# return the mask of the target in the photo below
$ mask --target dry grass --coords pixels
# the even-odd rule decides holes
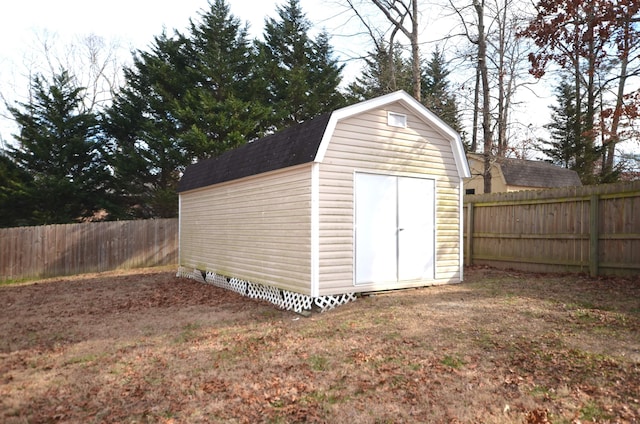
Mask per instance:
[[[287,423],[291,422],[364,423],[432,422],[437,423],[566,423],[607,422],[634,423],[640,421],[640,280],[592,279],[583,276],[525,274],[478,268],[468,270],[464,284],[403,291],[363,298],[328,313],[301,317],[211,286],[173,277],[173,272],[149,270],[137,273],[103,274],[0,287],[0,423],[73,422],[174,422]]]

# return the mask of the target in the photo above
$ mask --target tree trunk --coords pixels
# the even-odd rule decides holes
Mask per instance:
[[[492,190],[491,171],[492,147],[493,147],[490,123],[490,101],[488,75],[488,69],[486,59],[486,39],[484,23],[484,1],[473,0],[473,4],[478,16],[478,65],[480,72],[482,84],[483,106],[482,111],[483,143],[484,147],[483,151],[484,163],[484,192],[489,194]]]
[[[630,42],[631,38],[631,18],[626,16],[623,24],[624,32],[624,36],[622,40],[622,51],[620,67],[620,78],[618,86],[618,90],[616,96],[616,102],[612,120],[610,137],[604,150],[606,156],[603,161],[601,176],[605,177],[612,173],[615,152],[615,148],[619,140],[619,127],[622,113],[625,87],[627,78],[627,70],[629,58],[629,53],[632,47]]]
[[[504,157],[507,149],[507,142],[506,138],[507,130],[507,115],[505,87],[506,63],[505,65],[506,49],[506,14],[507,8],[505,3],[502,12],[501,19],[498,20],[499,24],[498,57],[498,119],[498,146],[497,157]]]
[[[412,53],[412,77],[413,95],[419,102],[421,99],[421,83],[418,22],[418,0],[410,0],[406,3],[402,0],[395,1],[371,0],[374,5],[382,12],[395,29],[400,31],[410,40]],[[404,20],[408,15],[411,21],[411,32],[404,25]]]
[[[574,59],[574,79],[575,101],[576,113],[574,127],[574,141],[576,145],[575,169],[578,173],[581,179],[584,183],[585,157],[584,145],[582,104],[581,83],[581,77],[580,58],[576,52],[573,61]],[[580,45],[580,37],[577,29],[574,31],[573,50],[575,52],[579,51]]]
[[[411,36],[412,60],[412,76],[413,82],[414,98],[420,102],[421,100],[421,79],[420,58],[418,32],[418,0],[411,0],[412,10],[411,18],[412,28]]]
[[[472,139],[470,149],[471,152],[475,153],[477,150],[477,137],[478,131],[479,109],[480,80],[480,68],[477,64],[476,68],[476,72],[475,85],[473,105],[473,116]]]
[[[595,49],[595,18],[592,4],[588,12],[587,23],[589,35],[588,50],[587,108],[585,120],[585,152],[586,158],[585,175],[588,184],[595,183],[595,178],[594,172],[595,166],[596,156],[594,131],[596,94],[595,83],[596,56]]]

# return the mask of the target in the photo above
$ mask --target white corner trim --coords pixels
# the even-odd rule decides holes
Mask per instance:
[[[181,245],[182,237],[182,220],[183,216],[182,211],[183,205],[182,207],[183,198],[182,194],[178,194],[179,199],[178,206],[178,265],[182,265],[182,243]]]
[[[319,195],[320,191],[319,187],[320,183],[320,164],[314,161],[311,168],[311,253],[311,274],[310,278],[311,284],[311,297],[319,297],[319,256],[320,233],[319,224],[320,202]]]
[[[465,252],[464,237],[464,188],[464,182],[462,178],[460,178],[459,183],[459,265],[460,281],[464,281],[464,256]]]

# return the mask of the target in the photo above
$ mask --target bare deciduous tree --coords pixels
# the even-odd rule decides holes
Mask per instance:
[[[107,40],[103,37],[92,34],[77,37],[70,40],[63,40],[58,34],[47,31],[35,32],[31,48],[23,57],[23,72],[22,79],[27,83],[36,75],[50,76],[58,74],[62,70],[66,70],[76,81],[78,86],[86,88],[83,104],[84,109],[88,111],[94,110],[96,106],[109,102],[119,86],[122,66],[120,53],[121,47],[120,43],[114,40]],[[25,87],[14,87],[17,93],[23,91]]]
[[[517,31],[526,13],[518,8],[523,4],[515,0],[473,0],[471,3],[453,0],[449,0],[450,6],[459,19],[462,29],[462,34],[475,49],[476,60],[474,69],[475,77],[473,108],[473,117],[474,125],[470,149],[475,152],[479,145],[477,130],[480,120],[482,128],[482,141],[485,164],[484,172],[485,192],[490,190],[490,169],[494,156],[501,157],[510,153],[511,136],[516,133],[510,129],[514,124],[512,117],[517,91],[531,81],[527,77],[527,52],[525,40],[517,37]]]
[[[482,99],[482,108],[478,111],[478,103],[474,104],[474,122],[476,121],[475,116],[480,111],[482,115],[483,151],[483,159],[484,165],[483,169],[484,189],[485,194],[491,192],[491,170],[493,139],[491,121],[491,111],[489,77],[489,70],[487,62],[487,34],[485,26],[485,0],[473,0],[471,7],[471,13],[474,19],[473,23],[468,22],[469,6],[460,7],[453,2],[453,0],[449,0],[452,8],[459,17],[465,35],[469,42],[475,45],[477,49],[476,88],[475,99],[477,103],[480,91]],[[476,26],[475,32],[471,27]]]
[[[637,23],[640,19],[640,3],[634,0],[595,0],[587,2],[579,2],[571,0],[538,0],[536,4],[537,14],[520,34],[532,39],[539,49],[529,56],[533,74],[539,78],[544,75],[549,63],[556,63],[566,72],[571,73],[577,94],[576,101],[575,137],[580,143],[581,151],[576,156],[576,169],[584,183],[599,182],[596,172],[598,161],[602,161],[599,181],[607,181],[611,176],[614,149],[618,141],[620,118],[624,107],[626,78],[635,73],[628,70],[629,60],[637,60],[637,55],[632,53],[638,39]],[[616,106],[605,113],[602,103],[605,99],[602,90],[611,90]],[[608,129],[602,121],[608,113],[614,116]],[[596,145],[598,131],[605,145],[603,149]],[[599,111],[601,120],[597,122]]]
[[[10,72],[3,74],[3,84],[0,88],[0,132],[0,149],[4,150],[6,146],[12,144],[9,135],[16,130],[14,120],[7,108],[18,102],[30,103],[34,77],[39,75],[48,80],[64,70],[70,74],[78,87],[83,87],[82,112],[92,112],[98,107],[108,105],[120,85],[122,66],[122,58],[129,54],[117,40],[108,40],[95,34],[91,34],[66,40],[56,33],[43,30],[35,33],[22,58],[22,63],[12,63]]]
[[[390,58],[395,57],[393,50],[396,44],[395,39],[397,33],[401,33],[409,40],[411,48],[412,80],[413,95],[419,102],[421,99],[421,66],[419,38],[419,21],[418,0],[370,0],[384,16],[387,21],[391,26],[388,45]],[[376,46],[379,47],[378,42],[381,39],[379,31],[375,30],[373,25],[365,19],[360,10],[367,6],[353,0],[346,0],[347,4],[366,28]]]

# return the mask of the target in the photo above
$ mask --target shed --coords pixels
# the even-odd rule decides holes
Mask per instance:
[[[403,90],[334,111],[187,167],[179,184],[179,275],[205,281],[300,312],[315,305],[325,310],[354,299],[360,293],[460,282],[463,278],[462,205],[463,181],[470,173],[459,135]]]

